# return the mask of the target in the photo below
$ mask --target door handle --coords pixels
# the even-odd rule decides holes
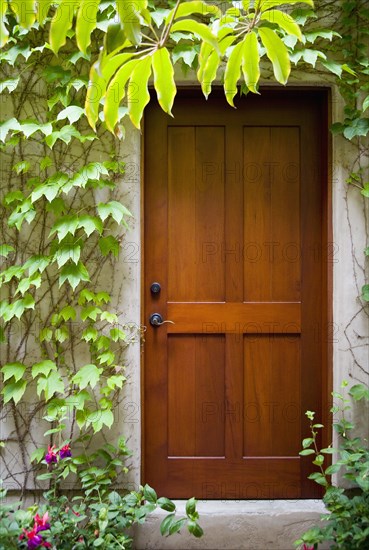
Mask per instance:
[[[149,320],[150,324],[154,327],[160,326],[161,325],[167,323],[175,324],[173,321],[169,320],[163,320],[162,315],[158,313],[154,313],[150,315]]]

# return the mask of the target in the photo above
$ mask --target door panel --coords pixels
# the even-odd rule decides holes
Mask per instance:
[[[310,461],[298,455],[302,437],[308,436],[308,425],[304,412],[309,408],[321,412],[322,402],[323,343],[315,337],[326,320],[322,305],[327,300],[322,254],[316,254],[316,247],[323,242],[323,206],[325,189],[323,148],[326,132],[322,125],[325,97],[322,92],[265,92],[259,97],[248,96],[239,101],[237,110],[228,108],[223,97],[215,95],[207,102],[194,93],[180,96],[177,100],[173,118],[168,117],[152,102],[145,120],[145,267],[144,284],[146,336],[144,366],[144,480],[169,497],[183,498],[195,495],[199,498],[296,498],[317,496],[314,484],[306,479]],[[154,327],[148,324],[149,317],[154,311],[175,323]],[[149,287],[155,280],[161,284],[161,293],[152,295]]]
[[[186,456],[190,457],[213,456],[225,457],[224,424],[220,414],[212,414],[214,403],[224,403],[225,377],[225,337],[218,335],[194,336],[171,335],[168,342],[168,456],[173,457]]]

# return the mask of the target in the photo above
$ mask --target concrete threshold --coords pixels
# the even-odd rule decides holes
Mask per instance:
[[[202,538],[196,539],[188,533],[186,528],[182,529],[181,533],[166,537],[162,537],[160,533],[160,524],[166,513],[161,510],[149,516],[144,524],[136,527],[135,532],[135,550],[190,550],[194,549],[213,550],[292,550],[296,548],[293,543],[310,527],[319,523],[320,516],[326,512],[323,502],[318,500],[233,501],[198,501],[198,507],[200,522],[205,534]],[[185,502],[177,499],[176,504],[178,517],[184,514]],[[328,544],[319,548],[329,548]]]

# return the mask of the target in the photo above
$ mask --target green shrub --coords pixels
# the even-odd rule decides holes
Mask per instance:
[[[318,465],[318,471],[308,476],[326,489],[323,500],[328,512],[322,516],[323,524],[309,529],[295,544],[310,544],[315,549],[319,548],[319,544],[327,541],[331,543],[330,550],[363,550],[369,548],[369,449],[367,440],[353,435],[354,425],[346,417],[346,411],[351,409],[350,400],[345,398],[342,394],[334,392],[333,397],[338,400],[339,405],[332,408],[331,412],[335,414],[340,413],[340,419],[332,424],[339,437],[339,446],[336,450],[331,447],[319,450],[317,444],[317,432],[324,426],[314,423],[315,413],[308,410],[306,414],[310,420],[312,437],[304,439],[303,444],[302,456],[310,455],[314,456],[313,464]],[[369,390],[361,383],[350,388],[349,394],[354,401],[364,400],[369,401]],[[348,481],[349,489],[332,485],[330,476],[341,472],[342,478]],[[334,454],[337,459],[329,466],[324,468],[325,455]],[[342,387],[347,386],[347,382],[343,382]]]

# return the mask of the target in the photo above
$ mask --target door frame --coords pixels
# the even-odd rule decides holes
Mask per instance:
[[[333,375],[333,345],[335,341],[335,326],[333,320],[333,272],[335,249],[333,240],[332,191],[332,139],[330,131],[332,106],[332,93],[331,86],[324,86],[288,85],[285,89],[274,85],[263,85],[261,89],[261,94],[266,96],[270,93],[283,95],[290,92],[300,92],[316,94],[320,98],[322,113],[322,127],[325,133],[322,137],[321,165],[322,180],[326,183],[321,187],[322,199],[321,252],[323,256],[322,267],[322,279],[324,301],[321,308],[322,316],[321,330],[319,336],[322,340],[322,381],[320,394],[321,398],[321,418],[317,418],[325,427],[321,435],[321,442],[322,448],[326,447],[331,443],[332,435],[330,428],[331,424],[331,416],[330,409],[332,405]],[[140,200],[140,213],[141,249],[140,253],[141,269],[141,290],[140,294],[141,310],[141,326],[146,327],[148,321],[145,317],[145,302],[144,298],[145,272],[145,224],[144,220],[145,206],[145,172],[144,168],[145,148],[145,117],[142,126],[140,154],[140,171],[141,177]],[[144,398],[145,376],[145,362],[144,339],[143,335],[143,350],[141,354],[140,377],[140,387],[141,401],[140,405],[141,417],[141,445],[140,478],[144,483],[145,471],[145,405]],[[198,88],[191,85],[182,84],[177,87],[179,96],[188,96],[198,92]],[[224,95],[223,87],[219,85],[213,87],[212,95]],[[157,101],[153,88],[150,89],[151,101]],[[327,467],[330,463],[331,455],[327,455]],[[225,103],[225,108],[232,108]]]

